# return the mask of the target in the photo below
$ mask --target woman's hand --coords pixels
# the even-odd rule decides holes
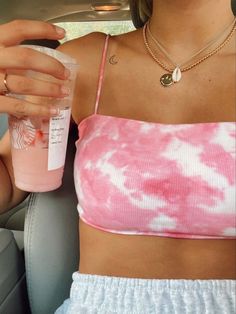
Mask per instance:
[[[56,110],[46,105],[36,105],[25,100],[21,100],[5,94],[6,88],[3,80],[6,79],[8,89],[12,93],[19,94],[54,97],[63,97],[67,95],[67,91],[63,91],[63,80],[66,80],[69,76],[68,70],[57,60],[40,52],[27,48],[16,46],[25,39],[62,39],[65,34],[64,30],[49,23],[39,21],[21,20],[16,20],[6,24],[0,25],[0,113],[5,113],[14,114],[18,116],[48,116],[57,114]],[[51,75],[61,80],[61,83],[46,82],[24,76],[25,70],[32,70]]]

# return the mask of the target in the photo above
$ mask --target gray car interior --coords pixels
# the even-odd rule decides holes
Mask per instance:
[[[77,201],[73,181],[73,164],[75,149],[76,132],[72,132],[69,139],[63,184],[58,190],[45,193],[33,193],[21,204],[0,216],[0,314],[51,314],[68,297],[72,280],[72,273],[77,270],[79,262],[78,215],[76,208]],[[118,11],[100,13],[94,10],[93,4],[115,3],[111,1],[97,0],[92,3],[85,0],[47,0],[35,1],[23,0],[19,1],[11,0],[6,1],[0,0],[0,24],[15,19],[26,18],[30,19],[47,20],[52,22],[79,21],[120,20],[130,19],[128,0],[114,1],[121,5]],[[0,113],[0,139],[7,129],[7,116]],[[236,14],[236,0],[232,11]],[[133,16],[134,21],[137,16]]]
[[[79,261],[78,220],[78,213],[76,207],[77,200],[76,198],[73,180],[73,162],[75,150],[75,141],[77,137],[76,130],[72,130],[68,144],[65,171],[63,179],[63,185],[55,191],[44,193],[31,193],[27,199],[20,205],[4,214],[0,215],[0,314],[24,314],[28,313],[45,314],[53,313],[65,299],[69,297],[69,292],[72,281],[72,273],[77,270]],[[4,134],[7,127],[6,119],[6,115],[0,115],[0,137]]]

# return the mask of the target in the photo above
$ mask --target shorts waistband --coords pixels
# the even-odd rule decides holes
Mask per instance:
[[[101,275],[87,274],[82,273],[78,272],[73,272],[72,277],[73,281],[77,284],[89,284],[101,286],[109,288],[115,287],[128,288],[143,288],[153,290],[153,289],[164,290],[179,290],[177,291],[185,290],[198,291],[199,289],[204,290],[210,290],[215,292],[224,290],[224,292],[235,293],[236,289],[236,280],[226,279],[198,279],[194,280],[190,279],[150,279],[136,278],[118,277]]]

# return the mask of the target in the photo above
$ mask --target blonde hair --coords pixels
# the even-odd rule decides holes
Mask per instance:
[[[136,28],[141,28],[147,21],[151,16],[152,14],[153,0],[129,0],[131,16],[133,23]]]
[[[136,28],[141,28],[148,20],[151,17],[153,8],[153,0],[129,0],[131,16],[133,23]],[[234,15],[236,16],[236,0],[231,0],[231,7]]]

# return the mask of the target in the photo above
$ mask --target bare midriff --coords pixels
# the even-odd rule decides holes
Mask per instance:
[[[236,240],[230,239],[188,239],[141,235],[125,235],[110,233],[97,229],[86,224],[80,219],[79,223],[80,235],[80,263],[78,269],[80,273],[101,275],[134,278],[159,279],[236,279]]]

